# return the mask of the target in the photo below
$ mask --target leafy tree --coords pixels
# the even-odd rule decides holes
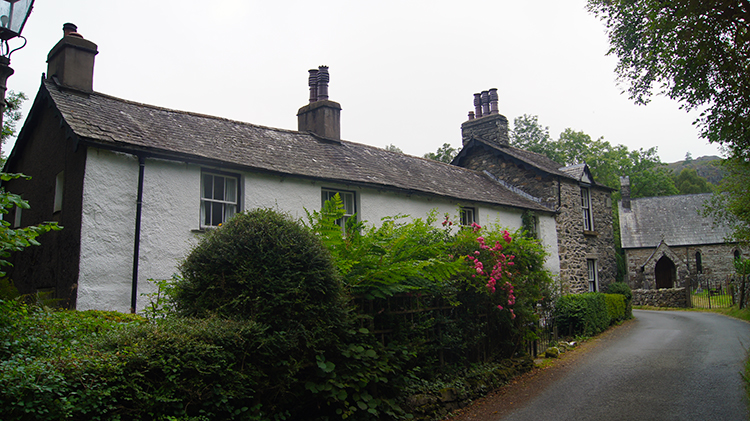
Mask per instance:
[[[0,151],[7,140],[15,135],[17,122],[22,118],[21,109],[23,102],[29,98],[22,92],[9,91],[6,97],[6,107],[3,114],[3,124],[2,131],[0,134]],[[4,164],[6,158],[2,158],[0,165]]]
[[[690,164],[694,160],[691,153],[689,151],[687,152],[686,153],[685,158],[683,164]]]
[[[398,147],[393,144],[388,144],[384,149],[387,151],[395,152],[399,153],[403,153],[403,151]]]
[[[675,178],[675,187],[679,190],[680,194],[685,194],[708,193],[714,191],[714,186],[705,179],[705,178],[698,175],[696,170],[692,168],[684,168]]]
[[[549,128],[540,124],[537,116],[524,114],[523,116],[514,118],[514,127],[509,134],[511,146],[521,149],[546,155],[552,158],[548,153],[552,150],[554,146],[549,134]]]
[[[619,61],[616,70],[619,80],[628,84],[627,92],[636,103],[646,104],[654,92],[679,101],[686,110],[699,109],[703,111],[696,122],[701,129],[702,136],[713,142],[725,145],[739,156],[750,157],[750,80],[746,75],[750,64],[750,4],[746,1],[697,0],[588,0],[588,9],[606,24],[611,46],[609,54],[618,56]]]
[[[750,161],[735,156],[724,161],[722,165],[728,174],[723,178],[711,200],[704,207],[703,214],[714,218],[717,222],[730,227],[734,231],[727,240],[743,243],[750,243]]]
[[[434,153],[427,153],[422,157],[429,159],[438,161],[446,163],[451,163],[452,161],[458,153],[460,149],[453,148],[449,143],[445,143]]]

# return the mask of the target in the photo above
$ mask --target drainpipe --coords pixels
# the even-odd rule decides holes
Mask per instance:
[[[143,155],[139,155],[139,172],[137,198],[137,204],[135,225],[134,244],[132,280],[131,303],[130,313],[136,313],[137,297],[138,267],[139,261],[139,254],[142,208],[143,186],[145,167],[145,158]]]

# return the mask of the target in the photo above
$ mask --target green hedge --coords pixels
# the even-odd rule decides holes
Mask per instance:
[[[564,335],[576,335],[593,336],[603,331],[610,325],[610,321],[605,294],[596,292],[591,293],[575,294],[562,296],[556,301],[554,309],[554,316],[560,333]]]
[[[629,319],[633,317],[632,314],[632,292],[630,288],[627,283],[621,282],[615,282],[610,284],[609,284],[604,292],[610,294],[620,294],[624,296],[625,302],[625,319]]]
[[[626,310],[625,297],[620,294],[604,294],[607,307],[607,312],[610,319],[610,323],[625,320],[626,316]]]

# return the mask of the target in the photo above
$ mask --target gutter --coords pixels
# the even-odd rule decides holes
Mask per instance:
[[[138,181],[137,202],[134,239],[133,263],[132,278],[131,303],[130,313],[136,314],[137,298],[138,268],[139,262],[139,253],[140,241],[142,208],[143,188],[145,168],[145,156],[138,154],[139,164],[139,174]]]

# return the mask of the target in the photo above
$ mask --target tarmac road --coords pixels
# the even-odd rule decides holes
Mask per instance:
[[[552,421],[573,420],[748,420],[750,416],[742,378],[747,351],[750,346],[750,324],[713,313],[635,310],[635,324],[622,335],[616,335],[584,356],[565,374],[502,420],[507,421],[548,420]]]

